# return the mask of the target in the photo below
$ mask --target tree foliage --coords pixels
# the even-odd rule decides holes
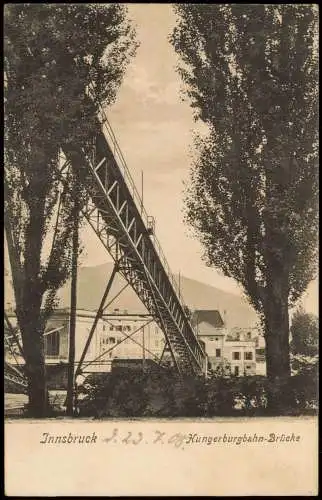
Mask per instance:
[[[96,5],[88,4],[8,4],[5,9],[4,63],[5,79],[5,224],[15,297],[17,317],[22,334],[27,358],[40,360],[41,354],[36,355],[35,338],[41,339],[45,324],[55,305],[56,292],[69,276],[71,265],[71,238],[74,213],[73,209],[76,185],[79,198],[85,198],[85,190],[76,179],[77,173],[71,173],[61,185],[61,148],[80,145],[84,147],[90,144],[97,130],[97,112],[99,104],[109,104],[113,102],[127,65],[135,50],[134,32],[127,18],[126,8],[119,4]],[[87,97],[90,84],[95,91],[95,99]],[[50,238],[50,250],[46,252],[45,242]]]
[[[288,335],[288,307],[295,303],[313,278],[316,270],[318,173],[317,150],[318,97],[317,14],[313,5],[176,4],[174,8],[179,19],[170,40],[181,59],[178,69],[184,84],[184,93],[189,99],[194,110],[196,120],[202,120],[208,127],[209,135],[196,137],[196,154],[191,173],[191,181],[186,194],[186,222],[191,226],[204,246],[206,264],[218,268],[241,284],[248,298],[259,314],[265,326],[266,341],[274,336],[274,354],[269,347],[270,359],[275,358],[275,371],[284,366],[284,373],[289,372]],[[283,331],[283,335],[276,337],[276,331]],[[282,363],[279,351],[285,354]]]
[[[316,250],[317,220],[317,81],[318,63],[315,49],[317,21],[313,6],[285,5],[202,5],[180,4],[175,6],[179,20],[172,37],[172,43],[184,62],[179,69],[197,118],[205,122],[209,128],[209,137],[197,139],[198,157],[193,167],[187,199],[187,220],[197,232],[204,245],[207,261],[241,283],[257,311],[262,311],[271,268],[287,270],[289,278],[289,300],[292,305],[303,292],[314,275]]]
[[[45,318],[51,310],[55,293],[67,278],[70,267],[70,241],[72,218],[71,206],[73,193],[69,185],[61,194],[59,189],[60,169],[59,153],[61,145],[78,142],[83,145],[90,140],[96,125],[96,108],[86,96],[85,91],[89,84],[95,87],[96,103],[113,103],[127,63],[135,47],[132,30],[126,19],[126,10],[117,4],[105,6],[87,5],[47,5],[18,4],[5,7],[5,123],[6,127],[5,148],[6,160],[5,177],[7,222],[10,223],[16,258],[16,272],[13,280],[17,305],[25,302],[24,291],[29,294],[32,280],[39,291],[39,301],[47,290],[47,301],[44,305]],[[45,236],[55,215],[56,203],[60,203],[60,218],[55,225],[56,230],[51,251],[46,265],[41,264],[41,251]]]
[[[303,308],[299,308],[294,314],[292,319],[291,332],[292,339],[291,342],[291,352],[296,355],[313,356],[318,355],[318,343],[319,333],[318,318],[313,314],[305,312]]]

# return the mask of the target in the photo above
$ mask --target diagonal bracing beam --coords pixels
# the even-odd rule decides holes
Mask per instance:
[[[153,319],[149,319],[144,325],[141,325],[134,331],[129,335],[126,334],[122,332],[124,336],[124,337],[121,341],[114,345],[110,348],[106,350],[98,356],[93,360],[90,361],[84,365],[84,369],[92,364],[93,364],[110,352],[117,348],[118,346],[126,340],[129,339],[134,343],[138,345],[143,348],[142,344],[136,340],[135,341],[132,337],[137,333],[143,328],[147,326],[152,322],[153,322]],[[155,358],[158,360],[158,357],[148,349],[146,348],[145,347],[145,351],[150,354]]]
[[[75,378],[81,372],[81,368],[89,347],[93,336],[95,332],[96,327],[99,320],[102,316],[104,310],[104,306],[108,295],[112,286],[115,276],[118,270],[118,263],[115,263],[104,293],[98,310],[97,311],[93,324],[88,337],[85,345],[75,373]]]

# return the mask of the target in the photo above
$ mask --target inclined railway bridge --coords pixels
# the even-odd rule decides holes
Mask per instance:
[[[114,261],[113,271],[107,282],[105,291],[98,309],[83,352],[75,371],[75,376],[81,373],[86,354],[99,320],[103,315],[107,298],[116,274],[119,273],[133,289],[164,334],[167,348],[170,352],[173,366],[180,375],[201,375],[206,373],[206,354],[198,339],[182,301],[177,283],[170,269],[154,231],[154,219],[148,216],[144,207],[142,198],[137,190],[104,110],[100,107],[97,125],[97,132],[90,151],[81,148],[62,147],[63,156],[62,177],[67,176],[74,169],[88,192],[88,200],[83,210],[83,214],[101,242]]]

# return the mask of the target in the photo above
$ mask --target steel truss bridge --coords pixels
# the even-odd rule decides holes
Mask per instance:
[[[146,214],[142,199],[136,188],[119,146],[103,109],[99,109],[97,133],[89,152],[82,148],[62,147],[64,163],[61,170],[62,178],[68,176],[74,169],[89,195],[83,214],[101,242],[114,261],[114,267],[111,275],[107,280],[107,284],[83,352],[75,372],[75,377],[82,372],[82,367],[99,319],[103,317],[109,292],[116,274],[119,273],[133,289],[164,334],[167,348],[171,355],[172,365],[179,375],[201,375],[206,373],[206,354],[190,321],[177,284],[154,232],[154,219]]]
[[[18,387],[21,393],[26,393],[28,384],[25,375],[22,369],[20,368],[21,362],[24,358],[21,339],[17,328],[13,327],[6,312],[4,312],[4,339],[5,357],[9,357],[9,360],[5,359],[4,364],[4,377],[5,381],[14,387]]]

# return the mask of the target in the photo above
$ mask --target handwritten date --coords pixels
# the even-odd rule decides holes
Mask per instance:
[[[133,432],[129,431],[125,434],[121,434],[118,428],[114,428],[111,436],[103,438],[103,442],[108,443],[115,443],[128,445],[149,444],[169,444],[174,446],[177,448],[183,448],[184,443],[187,441],[187,435],[182,433],[177,433],[169,436],[166,432],[163,432],[156,430],[149,435],[149,439],[147,439],[142,432]]]

